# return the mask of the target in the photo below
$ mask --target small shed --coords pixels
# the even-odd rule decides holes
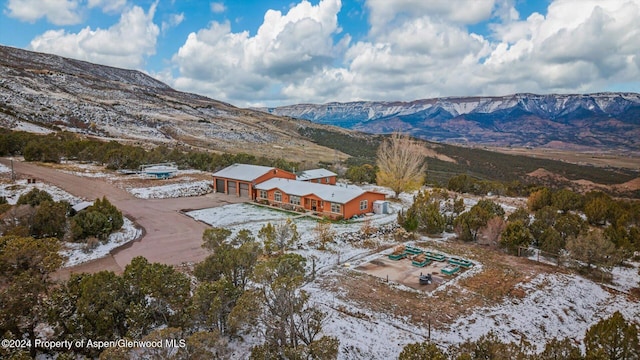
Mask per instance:
[[[373,212],[376,214],[388,214],[390,213],[389,202],[386,200],[377,200],[373,202]]]
[[[173,177],[177,173],[178,169],[173,163],[165,163],[163,164],[153,164],[145,165],[141,166],[141,170],[144,175],[154,178],[159,179],[167,179]]]

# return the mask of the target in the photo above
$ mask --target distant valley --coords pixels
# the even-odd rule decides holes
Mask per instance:
[[[386,102],[382,101],[315,104],[303,104],[261,109],[271,114],[309,120],[322,124],[332,125],[372,133],[387,133],[398,130],[426,140],[466,145],[473,144],[501,147],[531,147],[564,150],[589,151],[608,151],[640,154],[640,93],[597,93],[597,94],[557,95],[518,94],[495,97],[453,97],[418,100],[410,102]]]

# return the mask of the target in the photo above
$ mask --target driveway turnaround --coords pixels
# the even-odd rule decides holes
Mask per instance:
[[[208,226],[181,213],[181,210],[208,208],[246,201],[247,200],[230,195],[210,193],[204,196],[166,199],[140,199],[100,178],[81,177],[31,163],[14,161],[14,171],[21,178],[34,178],[41,182],[52,184],[76,196],[90,201],[105,196],[124,214],[143,228],[143,237],[115,251],[109,256],[59,271],[57,278],[67,278],[70,273],[93,272],[108,270],[121,273],[126,265],[136,256],[142,256],[152,262],[174,265],[203,261],[207,254],[201,247],[203,232]],[[10,166],[10,160],[1,158],[0,163]]]

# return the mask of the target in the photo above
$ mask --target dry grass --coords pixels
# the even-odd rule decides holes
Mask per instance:
[[[639,154],[625,154],[597,152],[582,152],[566,150],[547,149],[537,148],[530,149],[524,148],[495,148],[491,147],[490,150],[513,155],[521,155],[546,159],[558,160],[581,165],[590,165],[602,167],[611,167],[620,168],[637,169],[640,162]]]
[[[323,288],[334,293],[337,298],[356,307],[379,313],[385,313],[398,317],[404,317],[417,326],[425,326],[430,322],[434,328],[443,328],[459,317],[470,313],[479,307],[494,305],[509,297],[522,298],[527,294],[518,284],[525,283],[539,274],[563,271],[558,268],[507,255],[497,251],[470,244],[460,243],[424,242],[416,245],[425,248],[430,248],[453,255],[464,257],[482,264],[483,270],[473,276],[464,278],[432,294],[425,292],[403,290],[377,277],[353,270],[340,269],[319,280]]]

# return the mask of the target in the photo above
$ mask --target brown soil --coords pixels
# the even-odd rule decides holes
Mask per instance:
[[[397,261],[391,260],[384,256],[381,257],[359,266],[354,269],[356,269],[385,280],[401,284],[419,290],[430,292],[434,290],[441,284],[452,278],[441,273],[441,269],[445,267],[447,263],[441,262],[433,262],[426,266],[421,268],[413,266],[409,258],[402,259]],[[420,285],[418,279],[420,274],[432,274],[433,279],[433,283],[429,285]]]

